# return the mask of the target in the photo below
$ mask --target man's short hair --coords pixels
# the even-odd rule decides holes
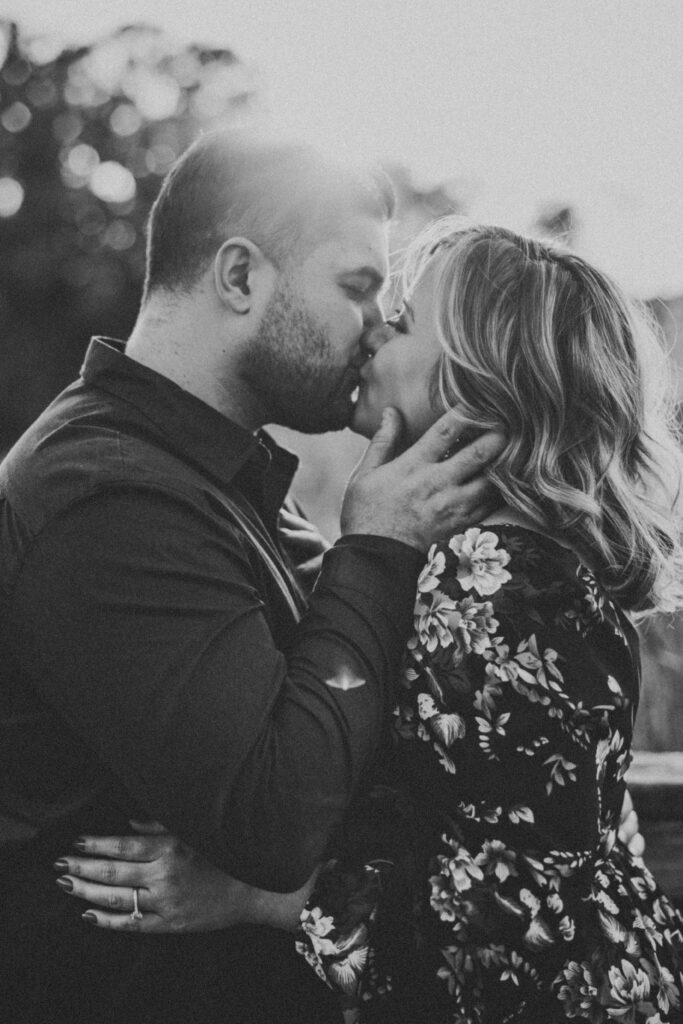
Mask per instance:
[[[386,221],[394,214],[395,195],[389,177],[380,170],[372,168],[357,169],[330,162],[311,146],[292,141],[279,142],[242,130],[225,130],[202,135],[181,157],[168,174],[151,211],[148,228],[147,265],[143,302],[157,289],[189,291],[207,269],[221,244],[229,237],[244,236],[260,247],[266,256],[279,267],[293,257],[300,258],[335,231],[336,224],[351,214],[366,214]]]

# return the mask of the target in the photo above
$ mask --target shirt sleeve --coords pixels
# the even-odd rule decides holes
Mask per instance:
[[[300,888],[318,862],[376,748],[387,698],[409,628],[420,554],[404,545],[381,538],[346,537],[328,553],[307,614],[278,649],[243,538],[185,495],[153,487],[118,487],[101,491],[61,514],[35,539],[20,570],[9,605],[8,635],[39,691],[147,811],[229,873],[274,892]]]

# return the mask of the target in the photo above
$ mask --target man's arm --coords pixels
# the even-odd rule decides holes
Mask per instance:
[[[187,495],[160,488],[116,486],[98,492],[60,516],[33,543],[14,588],[8,625],[15,649],[39,691],[153,817],[234,876],[265,889],[290,891],[299,888],[312,872],[375,749],[386,702],[410,624],[415,580],[430,529],[439,534],[480,513],[485,491],[469,478],[501,445],[495,440],[474,454],[458,453],[459,499],[448,512],[450,468],[438,463],[457,424],[451,419],[446,431],[440,423],[414,448],[386,467],[387,433],[371,446],[346,502],[346,532],[376,532],[378,536],[346,536],[328,554],[307,615],[286,639],[286,653],[277,647],[245,548],[237,534]]]
[[[251,566],[238,534],[181,495],[143,488],[104,490],[63,515],[36,540],[24,563],[10,603],[8,629],[14,649],[41,694],[148,812],[232,874],[268,889],[297,890],[315,866],[374,749],[387,694],[409,625],[419,554],[389,541],[343,540],[328,556],[309,612],[290,635],[287,656],[276,646]]]

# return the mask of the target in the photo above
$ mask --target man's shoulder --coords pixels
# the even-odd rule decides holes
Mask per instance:
[[[146,430],[143,421],[128,412],[124,404],[75,384],[62,393],[44,412],[10,450],[0,466],[0,500],[8,503],[33,534],[39,532],[47,522],[94,494],[109,488],[144,487],[161,488],[177,492],[190,491],[195,484],[196,473],[165,445],[152,429]]]

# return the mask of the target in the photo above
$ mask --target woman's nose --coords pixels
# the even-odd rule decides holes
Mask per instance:
[[[363,340],[363,347],[369,355],[374,356],[385,343],[389,340],[392,335],[392,330],[386,323],[382,323],[367,332]]]

